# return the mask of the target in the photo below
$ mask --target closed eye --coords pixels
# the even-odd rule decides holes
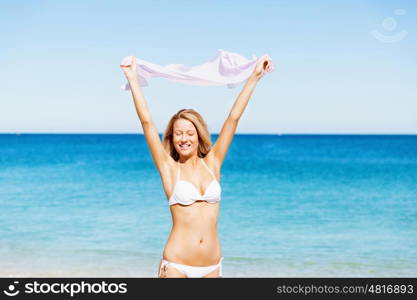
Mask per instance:
[[[175,135],[179,136],[183,134],[182,133],[181,131],[177,131],[176,130]],[[194,132],[193,131],[189,131],[186,133],[190,136],[193,136],[194,134]]]

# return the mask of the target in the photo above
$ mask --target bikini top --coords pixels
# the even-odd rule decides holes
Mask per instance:
[[[221,188],[219,183],[216,179],[214,174],[206,164],[203,159],[201,159],[202,163],[207,169],[213,177],[213,179],[206,189],[205,194],[201,195],[195,185],[188,181],[180,180],[180,165],[178,160],[178,165],[177,180],[172,194],[168,201],[169,205],[173,205],[178,203],[184,205],[189,205],[193,204],[196,200],[201,200],[205,201],[209,203],[216,203],[220,201],[221,192]]]

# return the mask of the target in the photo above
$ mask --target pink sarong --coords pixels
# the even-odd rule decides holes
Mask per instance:
[[[270,58],[267,54],[259,58],[253,55],[252,59],[248,59],[236,53],[226,51],[219,49],[215,57],[207,62],[202,64],[190,67],[179,64],[170,64],[163,66],[159,65],[136,58],[137,66],[137,73],[140,86],[148,86],[148,79],[154,77],[160,77],[179,82],[192,85],[207,86],[217,86],[226,85],[230,88],[235,87],[247,79],[252,73],[258,60],[266,56]],[[132,56],[127,56],[122,60],[121,65],[129,65],[132,61]],[[131,89],[128,82],[120,87],[127,91]],[[269,73],[275,69],[272,63]]]

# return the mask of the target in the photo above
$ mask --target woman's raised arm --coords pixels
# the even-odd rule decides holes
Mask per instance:
[[[235,101],[229,114],[219,134],[219,136],[214,145],[212,151],[218,168],[220,169],[222,165],[236,130],[239,121],[246,107],[258,81],[262,78],[265,73],[270,71],[273,67],[272,62],[269,56],[265,55],[259,59],[253,72],[246,82],[240,93]]]
[[[160,174],[164,170],[167,162],[172,159],[170,155],[164,149],[161,141],[156,127],[152,120],[150,113],[147,106],[146,100],[142,91],[139,85],[139,82],[136,71],[136,58],[132,56],[131,64],[127,65],[120,65],[129,83],[131,91],[134,101],[135,107],[141,123],[146,140],[150,149],[151,154]]]

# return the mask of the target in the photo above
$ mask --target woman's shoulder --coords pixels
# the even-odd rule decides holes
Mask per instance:
[[[214,171],[216,175],[220,173],[220,169],[217,163],[212,149],[206,154],[207,155],[203,158],[208,167]]]
[[[162,177],[165,179],[173,177],[173,174],[175,174],[177,170],[178,166],[178,163],[171,157],[167,158],[169,159],[164,160],[162,167],[160,171]]]
[[[169,195],[171,195],[175,183],[176,183],[178,171],[178,162],[173,159],[171,160],[167,160],[164,164],[163,170],[161,170],[160,175],[162,180],[163,186],[164,191],[168,199]]]

